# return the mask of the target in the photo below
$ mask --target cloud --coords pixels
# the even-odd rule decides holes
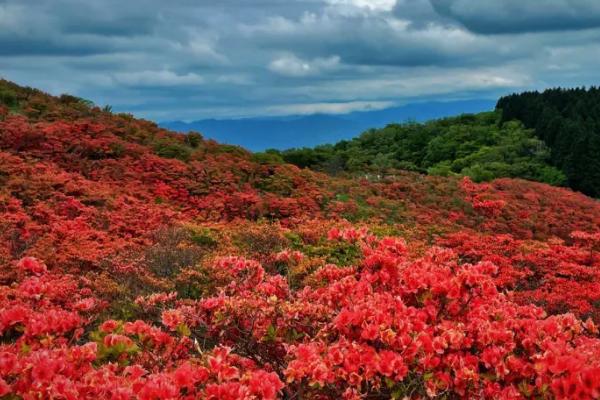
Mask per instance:
[[[154,87],[189,86],[198,85],[204,83],[205,80],[200,76],[194,73],[190,73],[179,75],[171,71],[165,70],[157,71],[145,70],[147,71],[116,73],[114,77],[118,84],[137,87]]]
[[[338,56],[333,56],[326,58],[316,58],[310,61],[306,61],[299,58],[292,54],[286,54],[273,60],[269,65],[269,69],[274,72],[281,75],[291,77],[301,77],[318,74],[323,71],[334,69],[339,65],[340,59]]]
[[[477,33],[490,34],[576,30],[600,27],[600,3],[596,0],[550,0],[538,1],[516,0],[430,0],[435,10],[440,14],[458,21],[470,30]]]
[[[299,88],[293,90],[294,97],[310,97],[319,98],[326,96],[339,99],[348,98],[361,98],[377,92],[378,101],[414,101],[420,99],[461,98],[465,96],[488,97],[496,97],[497,94],[523,87],[530,87],[534,82],[529,73],[516,67],[508,68],[487,67],[478,69],[460,68],[449,70],[441,68],[430,68],[426,70],[405,70],[401,73],[395,73],[391,71],[370,79],[351,79],[336,81],[319,82]]]
[[[387,101],[355,101],[353,102],[327,103],[286,104],[267,107],[266,113],[270,115],[299,115],[322,114],[344,114],[356,111],[370,111],[388,108],[393,106],[395,102]]]
[[[242,28],[249,39],[264,48],[276,51],[282,48],[293,49],[296,56],[305,59],[338,55],[342,64],[381,66],[421,66],[444,65],[448,66],[485,63],[493,64],[499,61],[522,55],[525,50],[518,48],[509,42],[502,43],[487,37],[476,35],[459,26],[431,22],[426,24],[413,25],[411,21],[399,18],[390,13],[374,17],[370,15],[340,15],[325,9],[321,14],[304,13],[295,19],[279,17],[266,19]]]
[[[544,5],[532,0],[221,0],[217,2],[190,0],[133,0],[125,2],[118,0],[0,0],[0,76],[58,94],[66,91],[101,104],[111,104],[113,109],[157,120],[194,119],[290,113],[342,112],[419,100],[484,97],[488,98],[514,90],[542,88],[548,86],[597,84],[596,54],[600,53],[600,25],[598,21],[600,2],[589,0],[543,0]]]
[[[366,9],[370,11],[380,12],[383,11],[391,11],[396,4],[396,0],[327,0],[325,1],[333,6],[344,7],[351,7],[361,9]]]

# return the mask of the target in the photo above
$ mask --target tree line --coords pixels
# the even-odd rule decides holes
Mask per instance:
[[[497,104],[497,109],[501,111],[502,121],[521,120],[525,127],[533,129],[537,137],[545,142],[551,150],[550,163],[565,173],[567,186],[594,197],[600,197],[600,88],[592,87],[588,89],[583,88],[567,89],[556,88],[547,90],[543,92],[528,92],[507,96],[500,99]]]
[[[381,129],[371,129],[352,139],[312,148],[295,148],[282,151],[270,150],[254,155],[259,162],[285,162],[333,174],[389,174],[396,170],[407,170],[436,175],[457,175],[468,176],[479,182],[504,177],[528,179],[559,186],[566,186],[593,197],[600,197],[600,87],[568,89],[561,88],[513,94],[500,98],[495,111],[476,114],[468,114],[422,123],[410,122],[390,124]]]
[[[396,170],[407,170],[443,176],[457,175],[468,176],[477,181],[486,181],[502,177],[522,178],[561,186],[567,179],[562,172],[549,164],[551,151],[535,134],[532,129],[526,129],[522,123],[515,121],[503,121],[500,112],[487,112],[477,114],[469,114],[422,123],[410,122],[389,125],[383,128],[369,130],[354,139],[342,141],[332,145],[324,145],[313,148],[290,149],[283,151],[269,150],[258,157],[272,161],[276,157],[280,157],[282,161],[332,174],[389,174]]]

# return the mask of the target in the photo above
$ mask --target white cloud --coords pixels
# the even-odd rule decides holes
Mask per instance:
[[[188,58],[193,58],[202,64],[209,65],[214,64],[219,65],[228,64],[230,61],[227,56],[218,50],[217,38],[213,37],[208,33],[194,29],[187,29],[189,36],[190,36],[185,43],[176,42],[170,43],[176,51],[186,54]]]
[[[134,72],[125,72],[113,74],[117,83],[128,86],[151,87],[164,87],[184,85],[198,85],[204,83],[205,81],[202,77],[194,73],[190,73],[179,75],[171,71],[165,70],[154,71],[150,70]]]
[[[465,93],[481,93],[503,93],[520,87],[529,88],[535,83],[526,68],[514,67],[480,68],[469,69],[459,68],[449,70],[441,68],[431,68],[418,70],[407,68],[398,72],[392,69],[386,72],[381,71],[377,77],[368,74],[361,78],[353,77],[346,79],[329,80],[325,82],[318,82],[289,90],[292,98],[309,98],[318,103],[320,99],[335,98],[339,101],[345,100],[349,102],[364,98],[373,98],[372,94],[377,93],[378,100],[385,101],[399,101],[404,102],[408,99],[425,98],[432,98],[443,99],[449,97],[460,96]]]
[[[326,0],[330,5],[334,6],[349,7],[353,7],[361,9],[366,9],[371,11],[382,12],[388,12],[392,10],[396,4],[396,0]]]
[[[340,59],[338,56],[333,56],[326,58],[316,58],[310,61],[303,60],[292,54],[286,54],[271,61],[269,68],[271,71],[284,76],[293,77],[301,77],[318,74],[323,71],[331,70],[335,68],[339,65]]]
[[[271,106],[267,108],[267,113],[273,115],[308,115],[317,113],[330,114],[344,114],[356,111],[370,111],[388,108],[394,105],[394,102],[388,101],[353,101],[349,102],[324,102],[316,103],[290,104]]]

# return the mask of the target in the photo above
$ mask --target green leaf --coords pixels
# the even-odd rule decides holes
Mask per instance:
[[[265,336],[265,340],[269,342],[271,342],[275,341],[277,333],[277,330],[275,326],[271,324],[270,324],[267,329],[266,335]]]
[[[177,326],[177,332],[181,335],[187,337],[188,337],[191,335],[191,331],[189,327],[184,323],[182,323]]]
[[[387,377],[385,377],[385,381],[387,388],[391,389],[392,388],[395,386],[395,381]]]

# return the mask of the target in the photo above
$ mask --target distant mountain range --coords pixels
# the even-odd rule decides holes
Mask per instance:
[[[196,131],[200,132],[206,137],[223,143],[239,145],[253,151],[262,151],[269,148],[282,149],[297,147],[312,147],[320,144],[331,143],[354,137],[368,129],[382,127],[390,123],[414,120],[419,122],[466,113],[475,113],[494,109],[496,101],[485,99],[455,101],[415,103],[381,110],[354,112],[342,115],[318,114],[304,116],[264,117],[236,119],[209,119],[190,122],[176,121],[166,121],[158,124],[162,127],[181,132]]]

